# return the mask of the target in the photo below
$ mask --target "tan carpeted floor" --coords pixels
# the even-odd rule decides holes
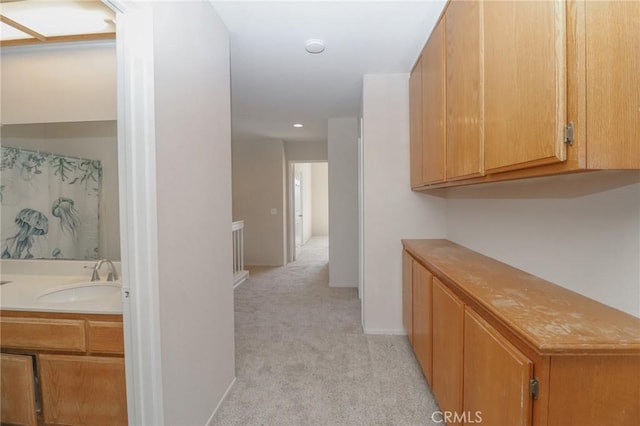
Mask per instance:
[[[272,268],[250,268],[251,278],[235,290],[236,351],[237,382],[212,422],[216,425],[435,425],[432,416],[437,407],[405,336],[375,336],[363,334],[360,319],[360,306],[356,288],[328,288],[327,238],[313,238],[304,247],[298,260],[284,267]]]

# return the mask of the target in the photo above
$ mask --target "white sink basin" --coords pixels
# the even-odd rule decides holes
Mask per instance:
[[[89,301],[121,294],[121,286],[119,283],[91,282],[75,284],[49,290],[38,295],[37,300],[41,302],[56,303],[65,303]]]

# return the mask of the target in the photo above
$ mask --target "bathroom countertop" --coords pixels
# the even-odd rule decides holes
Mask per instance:
[[[2,274],[1,281],[11,281],[0,286],[0,310],[71,313],[116,314],[122,314],[122,301],[120,292],[110,295],[90,300],[67,302],[45,302],[37,299],[42,294],[75,285],[89,283],[88,276],[76,276],[54,275],[48,276],[15,274]],[[108,283],[103,281],[95,283]]]

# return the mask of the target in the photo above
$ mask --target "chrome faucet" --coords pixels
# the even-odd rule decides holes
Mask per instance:
[[[94,264],[93,269],[91,280],[93,282],[100,281],[100,277],[98,272],[104,263],[107,263],[109,267],[109,272],[107,277],[107,281],[117,281],[119,278],[117,270],[114,265],[112,261],[107,259],[102,259],[98,261]]]

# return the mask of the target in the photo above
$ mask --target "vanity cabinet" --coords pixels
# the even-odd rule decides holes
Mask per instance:
[[[39,417],[45,425],[85,425],[94,424],[127,425],[127,416],[122,315],[116,315],[7,311],[0,311],[0,325],[2,357],[2,399],[3,403],[2,422],[16,424],[36,424],[23,421],[10,421],[12,414],[4,412],[5,402],[26,399],[33,402],[38,394],[41,402],[41,412],[37,416],[35,403],[27,404],[26,400],[19,405],[32,420]],[[5,370],[11,372],[6,378],[18,381],[22,386],[5,386]],[[20,376],[16,373],[18,364],[17,360],[21,360]],[[34,375],[38,377],[39,386],[34,388]],[[34,356],[36,361],[36,371],[32,370]],[[17,407],[16,402],[8,407]]]
[[[33,358],[28,355],[8,354],[2,353],[0,356],[0,387],[1,391],[0,410],[0,421],[4,424],[34,426],[37,424],[36,413],[36,407],[34,381]]]
[[[414,291],[422,275],[430,276],[432,285],[431,305],[423,308],[432,312],[431,322],[422,320],[414,302],[413,309],[414,351],[418,327],[431,328],[424,335],[431,336],[432,358],[431,370],[424,371],[441,410],[459,414],[450,424],[484,423],[494,426],[558,426],[569,425],[596,426],[607,424],[636,426],[640,410],[640,319],[629,315],[446,240],[403,240],[404,253],[412,262],[404,261],[404,266],[411,265]],[[416,275],[415,270],[427,271]]]
[[[446,24],[444,35],[446,79],[440,91],[430,88],[431,93],[446,93],[445,179],[423,179],[421,184],[412,179],[412,189],[419,190],[602,169],[640,169],[640,96],[639,58],[636,47],[640,44],[640,2],[598,2],[579,0],[524,2],[467,1],[451,0],[431,36],[440,37],[442,24]],[[416,141],[412,132],[412,170],[420,168],[423,176],[441,176],[440,154],[426,155],[433,140]],[[420,126],[424,129],[439,127],[440,117],[424,113],[431,100],[423,99],[423,105],[411,101],[410,108],[423,110]],[[425,54],[423,50],[421,61],[424,87]],[[410,117],[413,122],[420,113],[411,111]]]

